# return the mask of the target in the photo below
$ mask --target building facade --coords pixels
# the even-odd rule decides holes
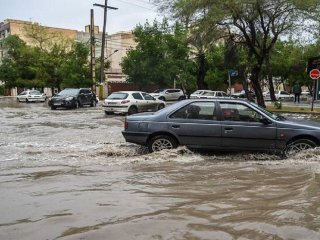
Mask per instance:
[[[11,35],[16,35],[30,46],[36,46],[37,43],[32,40],[28,35],[28,28],[30,28],[38,26],[45,29],[48,34],[52,34],[52,36],[60,36],[64,39],[72,41],[78,41],[90,45],[90,30],[89,26],[85,26],[85,31],[80,31],[69,29],[60,28],[44,26],[40,26],[40,24],[34,22],[11,19],[7,19],[0,23],[0,65],[2,58],[5,56],[5,52],[2,47],[2,40]],[[136,46],[132,32],[119,32],[119,33],[108,35],[106,37],[105,60],[110,61],[110,68],[105,72],[106,76],[106,82],[101,84],[98,78],[96,82],[100,84],[104,90],[102,91],[104,96],[108,91],[108,84],[114,82],[125,82],[126,77],[123,73],[120,65],[122,58],[126,56],[127,50]],[[102,34],[97,26],[95,26],[95,37],[94,35],[95,43],[95,56],[97,60],[101,55],[101,44]],[[10,94],[15,95],[17,94],[17,90],[12,90]]]

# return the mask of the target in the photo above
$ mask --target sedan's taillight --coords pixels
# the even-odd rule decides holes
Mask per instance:
[[[125,104],[130,102],[130,100],[125,100],[121,101],[121,104]]]
[[[128,129],[128,123],[126,118],[125,117],[124,128],[124,129]]]

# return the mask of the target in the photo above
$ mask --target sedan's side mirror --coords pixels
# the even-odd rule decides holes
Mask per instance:
[[[266,125],[268,125],[272,123],[270,120],[264,117],[260,119],[260,122]]]

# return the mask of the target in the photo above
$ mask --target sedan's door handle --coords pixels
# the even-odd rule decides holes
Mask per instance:
[[[179,129],[180,127],[180,125],[172,125],[172,128]]]
[[[228,127],[224,129],[226,130],[224,131],[225,133],[229,133],[233,131],[233,128]]]

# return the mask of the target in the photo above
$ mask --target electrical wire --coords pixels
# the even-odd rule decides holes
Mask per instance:
[[[117,0],[119,1],[123,3],[124,3],[136,6],[142,8],[152,11],[157,12],[155,10],[150,8],[139,5],[135,3],[129,2],[122,0]]]

